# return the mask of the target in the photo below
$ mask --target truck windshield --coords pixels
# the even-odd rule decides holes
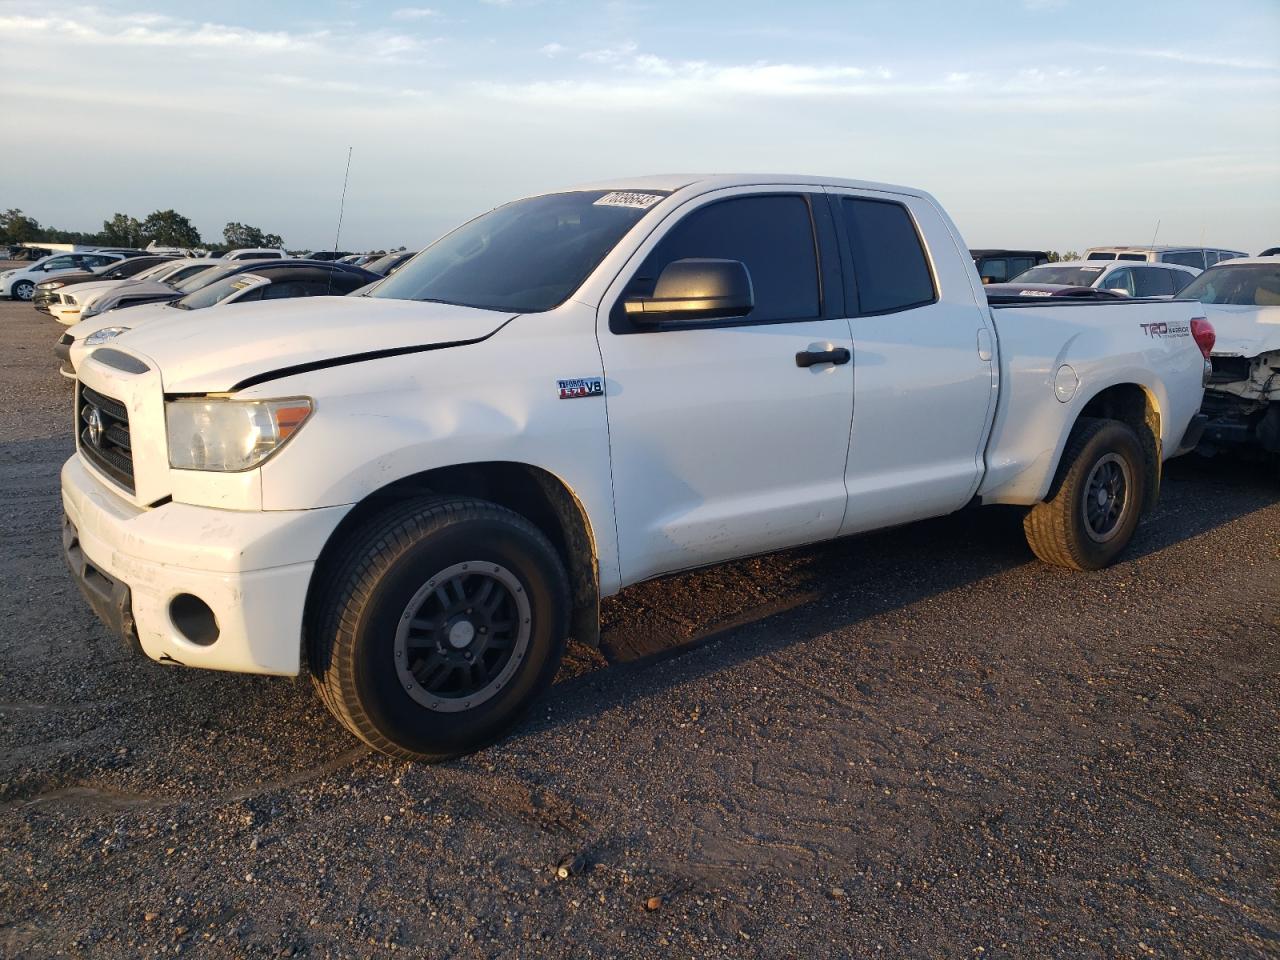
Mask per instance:
[[[1018,275],[1014,280],[1023,283],[1053,284],[1086,287],[1092,286],[1102,272],[1103,267],[1085,266],[1063,266],[1047,265],[1033,268]]]
[[[1201,274],[1178,294],[1179,299],[1194,299],[1209,304],[1258,306],[1280,306],[1280,264],[1256,264],[1226,267],[1213,267]]]
[[[373,289],[371,297],[433,301],[478,308],[525,313],[550,310],[567,299],[647,210],[666,196],[661,192],[584,191],[545,195],[512,202],[472,220],[440,239]]]

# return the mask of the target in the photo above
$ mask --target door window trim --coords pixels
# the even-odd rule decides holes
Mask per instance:
[[[840,251],[840,260],[844,277],[844,288],[847,310],[846,315],[850,318],[881,316],[917,309],[935,304],[940,301],[940,290],[932,257],[914,213],[906,202],[852,191],[827,194],[832,208],[831,214],[835,221]],[[842,212],[839,208],[841,201],[846,199],[893,204],[903,209],[915,233],[925,264],[933,294],[931,299],[876,311],[862,311],[857,289],[857,272],[853,263],[851,249]]]
[[[686,211],[672,211],[676,219],[658,235],[654,242],[642,255],[636,251],[639,261],[633,269],[623,268],[626,278],[607,314],[609,332],[618,335],[647,334],[823,321],[840,317],[843,311],[843,293],[836,226],[825,194],[820,188],[798,185],[793,189],[779,187],[717,196]],[[814,247],[818,313],[813,317],[753,319],[749,316],[712,321],[671,322],[646,326],[633,323],[622,308],[626,291],[649,256],[689,217],[718,204],[738,200],[766,197],[797,197],[806,202]]]

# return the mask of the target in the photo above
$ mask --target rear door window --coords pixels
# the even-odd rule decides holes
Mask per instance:
[[[843,223],[852,262],[860,314],[886,313],[929,304],[936,299],[936,289],[919,234],[906,207],[898,202],[842,197],[840,205]]]
[[[1174,292],[1172,281],[1167,270],[1154,267],[1133,269],[1135,290],[1138,297],[1146,297],[1169,296]]]
[[[1176,270],[1168,270],[1166,271],[1170,276],[1170,281],[1175,295],[1188,285],[1196,276],[1191,273],[1186,271]]]

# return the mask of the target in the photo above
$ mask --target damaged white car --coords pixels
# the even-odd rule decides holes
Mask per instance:
[[[1203,412],[1210,417],[1198,449],[1209,455],[1228,449],[1271,457],[1280,457],[1280,260],[1274,257],[1238,258],[1208,268],[1179,295],[1201,301],[1218,337],[1211,354],[1212,374],[1206,389]]]

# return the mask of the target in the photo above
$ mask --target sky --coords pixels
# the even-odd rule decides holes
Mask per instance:
[[[572,184],[661,172],[769,172],[814,174],[905,184],[931,191],[953,216],[969,246],[1068,249],[1119,243],[1202,243],[1254,252],[1280,243],[1280,0],[1079,2],[1072,0],[893,2],[435,0],[423,5],[325,0],[65,3],[0,0],[0,209],[18,207],[44,224],[93,231],[117,210],[141,218],[154,209],[175,207],[212,239],[231,220],[281,234],[292,249],[332,248],[349,146],[353,149],[340,246],[349,250],[423,245],[464,220],[509,199]]]

